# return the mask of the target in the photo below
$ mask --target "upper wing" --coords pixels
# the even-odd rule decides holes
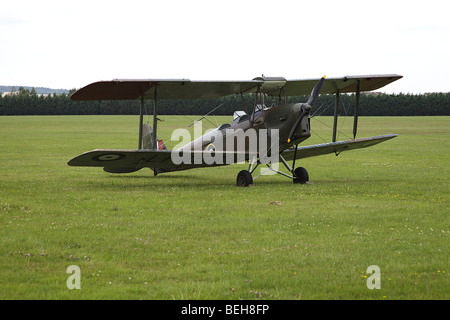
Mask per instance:
[[[390,83],[402,78],[402,76],[394,74],[388,74],[386,75],[376,75],[354,76],[348,76],[340,78],[326,78],[326,79],[320,92],[322,94],[330,94],[338,92],[342,93],[349,93],[357,91],[357,83],[360,82],[360,92],[376,90],[385,86]],[[284,87],[284,91],[286,96],[308,95],[319,80],[319,79],[303,79],[299,80],[289,80]]]
[[[76,91],[71,97],[72,100],[130,100],[139,99],[143,95],[145,100],[152,100],[156,97],[154,87],[157,86],[157,100],[174,99],[192,99],[215,98],[248,91],[258,86],[263,81],[192,81],[187,79],[171,80],[149,79],[147,80],[124,80],[102,81],[90,84]]]
[[[287,96],[309,95],[314,86],[320,79],[287,80],[283,78],[256,78],[249,81],[192,81],[188,79],[165,80],[161,79],[127,80],[99,81],[88,85],[78,90],[71,96],[71,100],[133,100],[143,97],[147,100],[155,99],[155,86],[157,86],[157,100],[172,99],[192,99],[215,98],[235,94],[256,92],[259,86],[261,91],[270,95],[279,95],[280,91]],[[327,78],[321,90],[322,94],[339,92],[343,93],[356,92],[358,80],[362,91],[370,91],[378,89],[403,77],[392,73],[391,75],[348,76],[340,78]]]
[[[396,134],[390,134],[386,135],[362,138],[321,144],[299,147],[297,148],[297,152],[295,152],[295,149],[287,149],[280,154],[287,160],[293,160],[294,158],[298,159],[316,156],[333,153],[339,154],[340,152],[350,150],[364,148],[375,145],[382,142],[393,138],[397,136]]]

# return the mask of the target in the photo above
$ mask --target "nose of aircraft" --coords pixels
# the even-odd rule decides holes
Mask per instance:
[[[296,120],[300,114],[302,109],[302,105],[301,103],[297,103],[292,106],[292,116],[294,120],[294,124]]]
[[[302,112],[303,111],[310,111],[311,107],[311,106],[305,103],[300,103],[293,105],[293,106],[292,110],[294,114],[294,116],[300,115]]]
[[[304,104],[296,104],[292,106],[292,118],[294,122],[289,135],[288,143],[299,138],[303,138],[302,140],[310,136],[309,119],[309,115],[311,107],[309,104],[302,103]]]

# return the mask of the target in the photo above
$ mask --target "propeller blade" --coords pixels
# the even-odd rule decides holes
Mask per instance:
[[[323,76],[314,87],[311,93],[307,102],[305,103],[311,105],[315,100],[318,96],[321,90],[326,77],[327,76]]]
[[[307,105],[311,105],[319,95],[324,83],[326,76],[323,76],[317,83],[314,87],[306,103]],[[303,117],[304,110],[302,106],[302,112],[300,116],[298,117],[291,130],[287,142],[290,143],[296,130],[298,125]]]

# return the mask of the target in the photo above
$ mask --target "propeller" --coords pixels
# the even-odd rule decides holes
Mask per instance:
[[[305,104],[309,106],[314,102],[320,93],[326,77],[324,75],[317,83],[314,87],[306,103],[302,105],[302,112],[294,124],[289,134],[289,137],[287,141],[289,144],[291,141],[291,137],[292,139],[294,135],[298,125],[306,112],[311,108],[306,108]]]

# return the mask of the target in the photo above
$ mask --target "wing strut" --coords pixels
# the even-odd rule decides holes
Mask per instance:
[[[157,141],[156,143],[157,135],[157,89],[158,85],[156,83],[154,93],[154,101],[153,120],[153,149],[156,150],[157,150]]]
[[[142,149],[143,133],[143,128],[142,130],[143,124],[143,119],[144,101],[144,94],[141,95],[140,110],[139,128],[139,138],[138,149],[140,150]]]
[[[356,138],[358,121],[359,106],[360,96],[360,80],[357,81],[356,94],[356,100],[354,112],[354,116],[353,133],[353,139],[355,139]]]
[[[339,90],[337,90],[335,98],[334,112],[333,131],[332,142],[336,142],[337,125],[338,115],[338,110],[340,97],[340,93]]]
[[[153,120],[153,149],[157,150],[156,138],[157,140],[157,84],[155,85],[154,94],[154,99]],[[142,148],[143,136],[143,132],[142,128],[143,124],[144,99],[144,94],[141,95],[140,109],[139,130],[139,140],[138,149],[141,150]]]
[[[360,80],[357,80],[356,89],[356,100],[354,112],[353,134],[353,139],[356,139],[359,112],[360,96],[361,87]],[[339,90],[337,90],[335,98],[334,112],[333,129],[333,133],[332,142],[336,142],[337,128],[338,115],[338,111],[340,100],[340,94]]]

